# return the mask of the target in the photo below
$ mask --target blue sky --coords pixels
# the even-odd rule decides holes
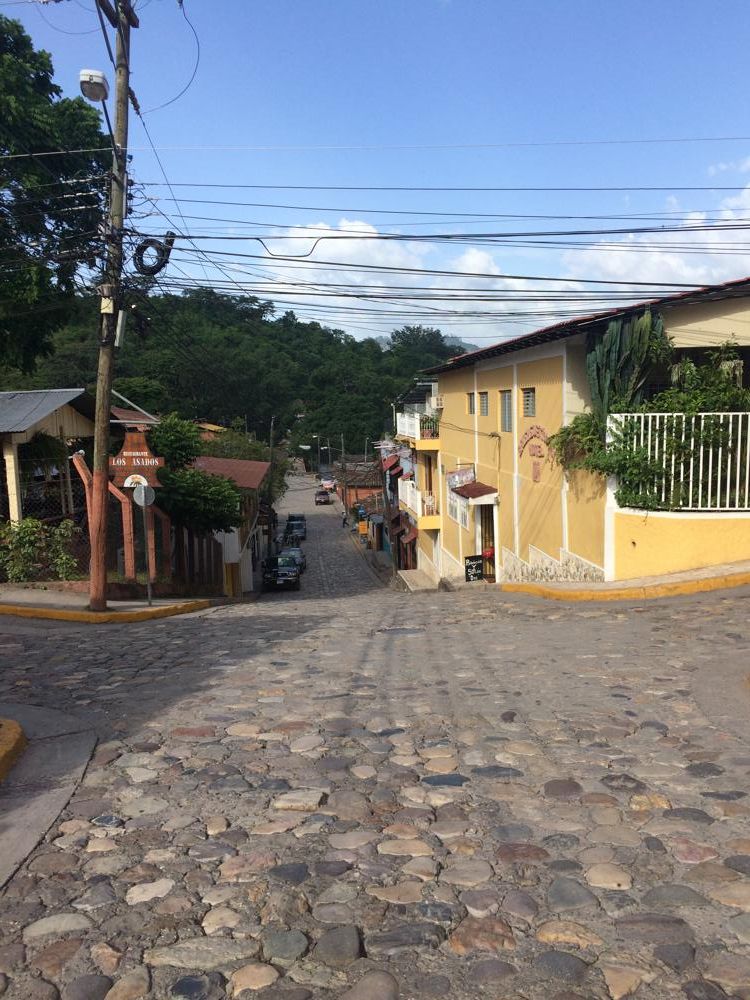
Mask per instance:
[[[646,222],[605,217],[666,213],[679,222],[736,222],[747,217],[748,191],[719,191],[719,185],[742,189],[750,180],[750,141],[646,143],[637,140],[748,136],[746,67],[750,4],[733,0],[712,7],[701,0],[613,3],[590,0],[493,0],[326,0],[185,0],[185,8],[200,38],[201,58],[196,80],[179,102],[145,117],[172,183],[364,186],[661,186],[661,192],[425,192],[256,190],[178,187],[184,223],[169,200],[156,201],[210,255],[222,250],[224,270],[242,287],[363,336],[434,315],[433,325],[482,343],[546,323],[549,309],[530,303],[509,316],[506,295],[550,287],[502,275],[548,275],[571,279],[566,288],[575,297],[578,279],[702,283],[750,274],[741,231],[586,237],[586,246],[508,245],[410,243],[352,239],[320,244],[309,262],[291,267],[254,259],[233,259],[236,253],[265,253],[256,241],[205,239],[208,235],[291,235],[305,239],[265,241],[273,253],[305,253],[313,244],[303,226],[368,234],[462,233],[642,225]],[[168,101],[185,85],[195,62],[196,44],[175,0],[147,0],[138,6],[142,26],[132,34],[132,85],[144,110]],[[63,0],[59,3],[1,3],[2,14],[21,18],[37,45],[52,52],[58,82],[73,95],[80,67],[110,68],[91,0]],[[452,303],[447,317],[441,301],[376,303],[318,295],[322,284],[398,286],[497,293],[497,303]],[[182,242],[163,280],[229,280]],[[132,174],[138,182],[160,182],[161,174],[135,116],[131,123]],[[361,264],[438,269],[496,275],[485,279],[357,271]],[[130,221],[143,231],[164,231],[163,217],[137,215]],[[303,299],[280,279],[315,282]],[[537,220],[536,215],[605,216],[601,219]],[[152,198],[170,199],[164,186],[141,189]],[[257,204],[223,205],[187,202],[192,198]],[[678,192],[679,187],[716,185],[710,191]],[[460,213],[482,213],[493,218],[468,220]],[[334,271],[320,260],[351,264]],[[454,218],[422,215],[418,212],[456,213]]]

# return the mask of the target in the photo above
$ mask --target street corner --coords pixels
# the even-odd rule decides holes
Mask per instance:
[[[21,755],[28,744],[27,739],[20,724],[12,719],[0,718],[0,782],[7,777],[12,767]]]
[[[54,607],[22,603],[0,603],[0,615],[30,619],[92,624],[126,624],[141,623],[205,610],[220,602],[210,599],[196,599],[174,603],[167,603],[146,607],[129,604],[125,606],[117,606],[117,602],[110,602],[111,610],[103,612],[92,611],[85,607]]]

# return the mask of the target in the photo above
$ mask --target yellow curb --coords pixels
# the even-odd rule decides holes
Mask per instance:
[[[20,725],[13,720],[0,719],[0,782],[4,779],[10,771],[13,765],[27,745],[27,740]]]
[[[499,586],[503,592],[522,593],[553,600],[576,602],[588,602],[626,600],[638,600],[690,595],[733,588],[750,584],[750,571],[718,577],[702,578],[691,580],[649,584],[629,587],[625,585],[601,590],[592,588],[564,589],[533,583],[504,583]]]
[[[26,618],[101,624],[141,622],[194,612],[211,607],[213,602],[207,598],[177,604],[126,611],[93,612],[88,610],[78,610],[40,607],[36,606],[5,604],[0,603],[0,615],[10,615]]]

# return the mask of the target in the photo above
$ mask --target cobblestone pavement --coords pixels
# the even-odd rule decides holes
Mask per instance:
[[[314,510],[302,485],[286,502],[309,512],[308,568],[300,594],[270,594],[255,603],[144,625],[91,628],[0,623],[0,699],[51,706],[92,718],[101,739],[88,773],[69,806],[0,898],[0,993],[27,1000],[136,1000],[140,997],[387,1000],[415,998],[561,1000],[750,998],[750,748],[746,731],[750,593],[738,592],[630,606],[555,605],[486,591],[408,595],[380,588],[331,509]]]

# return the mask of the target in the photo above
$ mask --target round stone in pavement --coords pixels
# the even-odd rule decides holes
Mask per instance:
[[[569,850],[577,847],[580,843],[580,838],[574,834],[568,833],[555,833],[547,836],[543,838],[542,843],[545,848],[556,850]]]
[[[606,776],[600,779],[602,784],[614,791],[623,791],[632,793],[645,791],[646,785],[638,779],[626,773],[619,773]]]
[[[724,860],[724,865],[729,868],[742,874],[750,876],[750,855],[735,855],[729,857]]]
[[[490,984],[502,981],[515,974],[517,971],[516,967],[509,963],[498,959],[487,959],[474,964],[469,974],[470,981],[477,984]]]
[[[569,953],[558,951],[547,951],[538,956],[533,963],[533,969],[547,980],[554,982],[570,983],[577,984],[582,982],[588,970],[588,965],[576,956]]]
[[[350,925],[331,929],[324,933],[316,945],[313,958],[318,961],[335,968],[340,968],[348,966],[361,956],[361,939],[357,927]]]
[[[689,764],[686,770],[692,777],[703,778],[719,776],[724,773],[724,769],[718,765],[708,762],[698,762]]]
[[[369,972],[352,989],[343,994],[340,1000],[399,1000],[399,985],[397,980],[387,972]]]
[[[714,984],[705,980],[696,980],[687,983],[681,988],[688,1000],[727,1000],[727,995],[721,988]]]
[[[282,931],[267,932],[263,937],[263,953],[266,960],[282,965],[291,964],[306,953],[308,947],[308,940],[305,934],[298,930]]]
[[[493,765],[487,765],[485,766],[479,766],[472,769],[472,774],[478,778],[497,779],[508,779],[522,777],[524,772],[511,766]]]
[[[91,974],[78,977],[69,982],[63,989],[62,1000],[102,1000],[112,987],[112,980],[107,976]]]
[[[34,979],[24,985],[24,1000],[58,1000],[59,996],[57,988],[51,983],[42,979]]]
[[[659,907],[704,906],[708,905],[708,900],[703,896],[688,886],[667,883],[655,887],[648,891],[642,898],[642,903],[649,907]]]
[[[172,996],[181,1000],[217,1000],[224,995],[223,989],[224,979],[219,973],[212,973],[205,975],[193,975],[183,976],[174,983],[170,992]]]
[[[504,824],[496,826],[491,829],[491,835],[496,839],[502,842],[524,842],[529,840],[532,836],[532,831],[529,826],[522,824]]]
[[[710,825],[714,823],[714,819],[703,810],[692,807],[678,807],[664,810],[662,814],[664,819],[673,820],[682,820],[706,825]]]
[[[576,781],[572,779],[553,779],[545,783],[544,788],[544,797],[562,800],[573,800],[578,799],[583,792],[582,786]]]
[[[269,870],[269,875],[275,879],[295,885],[299,885],[310,877],[310,872],[306,863],[289,863],[276,866]]]
[[[561,911],[589,906],[598,906],[599,902],[596,896],[582,884],[573,879],[561,877],[554,880],[547,893],[548,904],[553,911]]]
[[[692,945],[687,942],[659,945],[654,950],[654,956],[670,968],[677,972],[682,972],[693,963],[695,955],[695,950]]]

